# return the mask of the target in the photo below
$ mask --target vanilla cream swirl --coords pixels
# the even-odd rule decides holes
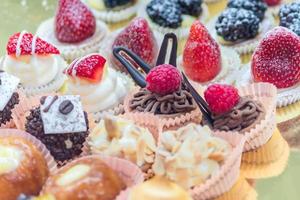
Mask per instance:
[[[222,164],[230,153],[232,148],[228,142],[220,138],[212,136],[209,128],[194,124],[190,124],[177,130],[164,132],[160,135],[160,139],[159,143],[153,168],[155,174],[164,176],[180,185],[184,188],[187,189],[200,184],[218,172]]]
[[[152,164],[154,161],[154,154],[156,147],[154,138],[148,129],[143,128],[136,125],[131,121],[126,120],[119,117],[115,117],[109,116],[100,121],[89,136],[88,140],[90,146],[93,153],[100,153],[112,156],[115,156],[127,159],[135,163],[140,167],[146,164]]]
[[[72,77],[73,80],[70,79],[68,82],[68,89],[67,93],[75,95],[80,95],[84,107],[86,111],[90,113],[93,112],[103,111],[112,108],[117,105],[121,103],[124,99],[128,92],[130,92],[134,85],[131,79],[125,75],[116,71],[112,68],[106,67],[106,71],[104,73],[101,81],[97,83],[92,83],[82,80],[77,77]]]

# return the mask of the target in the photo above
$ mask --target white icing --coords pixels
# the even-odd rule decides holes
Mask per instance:
[[[69,94],[80,95],[85,109],[88,112],[94,112],[103,111],[111,108],[122,102],[122,101],[130,90],[133,88],[133,83],[130,78],[122,74],[117,72],[113,69],[108,67],[103,76],[103,78],[100,82],[95,84],[82,81],[78,78],[74,78],[76,81],[68,81],[68,89],[67,93]]]
[[[36,46],[36,41],[38,37],[35,35],[34,36],[32,40],[32,47],[31,47],[32,49],[31,53],[32,55],[35,54]]]
[[[23,38],[24,34],[28,33],[26,31],[22,31],[19,36],[18,41],[17,39],[16,52],[16,57],[19,57],[21,54],[21,48],[20,48]]]
[[[4,58],[3,64],[1,67],[7,72],[19,78],[21,83],[24,87],[31,87],[42,86],[47,84],[54,80],[57,75],[62,71],[61,68],[65,68],[66,66],[62,66],[60,61],[62,58],[58,55],[39,55],[35,54],[30,56],[22,56],[16,59],[16,58],[7,54]]]
[[[58,96],[58,99],[53,103],[48,112],[46,112],[42,111],[49,105],[54,97],[49,95],[46,99],[44,104],[40,106],[41,111],[41,115],[44,127],[44,130],[45,134],[71,133],[82,132],[83,132],[87,131],[87,127],[84,114],[82,107],[81,101],[80,100],[80,96],[77,96],[68,95],[64,96]],[[65,100],[70,100],[74,106],[73,110],[68,114],[66,115],[60,113],[59,108],[60,104]]]
[[[5,72],[1,72],[3,73],[0,73],[1,84],[0,87],[0,111],[4,111],[3,110],[11,98],[13,94],[17,88],[18,85],[20,81],[17,77],[11,75]]]
[[[6,146],[0,145],[0,174],[4,174],[9,173],[17,169],[21,162],[23,158],[23,152],[20,150],[14,147],[10,146]]]

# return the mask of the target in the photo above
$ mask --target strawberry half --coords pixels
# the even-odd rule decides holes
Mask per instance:
[[[34,37],[32,33],[27,33],[23,34],[22,38],[20,38],[21,33],[16,33],[10,37],[6,48],[8,56],[9,55],[13,55],[17,53],[17,46],[18,40],[21,40],[20,45],[20,55],[30,55],[33,53],[40,55],[55,54],[60,54],[59,50],[55,47],[47,42],[38,37],[36,39],[34,52],[32,52],[32,42]]]
[[[60,0],[59,3],[58,8],[55,19],[55,33],[58,40],[62,42],[71,43],[75,43],[80,42],[92,36],[95,32],[96,26],[96,22],[95,18],[90,10],[79,0]]]
[[[201,21],[195,21],[191,27],[189,36],[184,48],[183,57],[183,67],[185,72],[189,78],[200,83],[209,81],[213,79],[217,76],[221,69],[221,55],[219,47],[215,40],[211,37],[204,25],[199,22]]]
[[[75,76],[79,78],[84,79],[90,82],[95,83],[100,82],[102,78],[104,71],[106,60],[105,58],[98,54],[90,54],[90,55],[77,59],[71,63],[71,65],[65,70],[65,74],[66,74],[71,77]]]
[[[147,63],[152,66],[154,66],[156,59],[158,49],[156,40],[155,39],[153,33],[148,24],[146,20],[142,18],[136,18],[121,32],[119,33],[114,42],[112,46],[112,48],[119,46],[122,46],[127,48],[132,51],[140,57]],[[122,69],[122,66],[120,62],[113,57],[113,60],[115,64],[119,66],[120,69]]]
[[[286,28],[282,27],[277,27],[272,30],[268,32],[255,51],[252,58],[251,67],[253,77],[255,82],[268,82],[274,84],[278,88],[285,88],[290,87],[296,84],[300,81],[300,38],[294,33]]]

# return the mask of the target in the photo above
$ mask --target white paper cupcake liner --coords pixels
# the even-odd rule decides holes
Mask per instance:
[[[201,83],[201,85],[207,85],[213,83],[234,84],[237,78],[237,75],[240,71],[241,65],[241,61],[239,55],[235,50],[225,47],[220,47],[221,52],[222,68],[219,74],[212,80],[206,83]],[[184,71],[182,60],[182,56],[178,57],[177,62],[179,66],[177,67],[182,71]],[[193,81],[193,85],[195,85],[200,84],[196,82],[191,80],[192,83]]]
[[[221,45],[232,48],[232,49],[236,50],[237,53],[242,54],[247,54],[253,52],[255,48],[259,45],[260,40],[264,37],[265,33],[266,33],[276,25],[275,21],[272,15],[266,12],[264,20],[260,23],[259,33],[255,38],[244,41],[237,43],[229,45],[226,45],[222,44],[219,42]],[[218,16],[216,16],[216,17],[209,21],[207,25],[207,27],[213,38],[214,38],[217,42],[219,37],[216,32],[215,28],[215,24],[218,18]]]
[[[289,105],[295,103],[300,100],[300,84],[298,84],[294,86],[289,88],[283,89],[278,89],[278,92],[276,106],[279,107],[284,107]],[[238,78],[237,82],[236,83],[237,86],[244,86],[254,82],[252,78],[251,73],[250,64],[247,64],[243,66],[237,76]]]
[[[152,28],[154,32],[158,32],[162,34],[171,33],[172,33],[176,34],[179,39],[182,39],[188,37],[190,29],[190,27],[180,27],[175,29],[173,28],[164,27],[160,26],[152,21],[148,16],[148,15],[146,12],[146,6],[149,1],[150,0],[148,0],[143,3],[143,5],[142,3],[138,11],[138,16],[147,19],[151,28]],[[206,22],[208,19],[209,15],[209,11],[207,6],[204,2],[202,5],[202,13],[198,19],[202,22]],[[184,19],[184,16],[183,17]]]
[[[108,23],[115,23],[123,21],[129,19],[135,15],[139,7],[139,0],[138,0],[132,5],[123,9],[117,11],[111,10],[98,10],[94,8],[87,3],[87,0],[82,0],[92,11],[95,17],[98,19]]]
[[[81,42],[77,43],[63,43],[59,41],[58,40],[55,35],[54,24],[54,18],[51,18],[41,23],[37,30],[36,34],[40,37],[49,42],[55,46],[59,49],[64,59],[70,62],[79,57],[92,53],[97,52],[100,46],[102,41],[104,41],[106,36],[107,36],[109,31],[107,25],[101,21],[97,21],[95,34],[89,38],[88,38]]]

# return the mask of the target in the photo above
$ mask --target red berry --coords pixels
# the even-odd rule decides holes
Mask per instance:
[[[56,14],[55,23],[55,30],[56,36],[59,41],[69,43],[73,43],[80,42],[90,37],[94,34],[96,27],[96,22],[95,18],[90,10],[79,0],[60,0],[59,2],[58,9]]]
[[[183,64],[184,70],[188,77],[193,80],[200,83],[209,81],[213,79],[217,76],[221,69],[221,55],[219,47],[215,40],[209,35],[208,31],[203,24],[200,23],[200,21],[195,21],[192,26],[190,30],[190,34],[186,43],[183,54]]]
[[[296,84],[300,81],[300,38],[296,34],[289,30],[283,27],[276,27],[268,33],[266,35],[254,52],[252,59],[251,68],[254,81],[259,82],[268,82],[274,84],[278,88],[285,88],[290,87]]]
[[[66,69],[65,73],[72,77],[76,76],[76,77],[84,79],[90,82],[96,83],[100,81],[101,81],[104,72],[104,68],[106,61],[107,60],[100,55],[98,54],[91,54],[89,55],[84,57],[80,59],[78,59],[72,62],[68,69]]]
[[[33,53],[41,55],[52,54],[58,54],[60,53],[58,49],[52,45],[45,41],[37,37],[35,43],[34,52],[32,52],[32,42],[34,37],[32,33],[27,33],[23,34],[22,38],[20,38],[20,33],[16,33],[10,37],[6,48],[7,52],[8,55],[12,55],[17,53],[16,52],[18,40],[20,40],[20,55],[30,55]]]
[[[119,46],[122,46],[127,48],[136,54],[140,57],[147,63],[152,66],[154,66],[156,59],[158,50],[157,43],[155,39],[152,31],[149,26],[147,21],[145,19],[141,18],[136,18],[121,32],[119,33],[114,42],[112,48]],[[118,65],[121,69],[123,68],[120,62],[113,58],[114,59],[114,63]]]
[[[156,67],[155,67],[147,74],[146,78],[147,86],[146,88],[150,91],[161,95],[165,95],[176,91],[180,88],[181,84],[181,75],[179,71],[174,66],[167,64],[163,64]]]
[[[230,85],[220,84],[213,84],[208,87],[204,93],[205,99],[209,106],[212,112],[216,114],[220,114],[225,113],[229,111],[235,106],[238,104],[240,98],[237,89]]]
[[[281,0],[264,0],[267,5],[270,6],[275,6],[280,4]]]

